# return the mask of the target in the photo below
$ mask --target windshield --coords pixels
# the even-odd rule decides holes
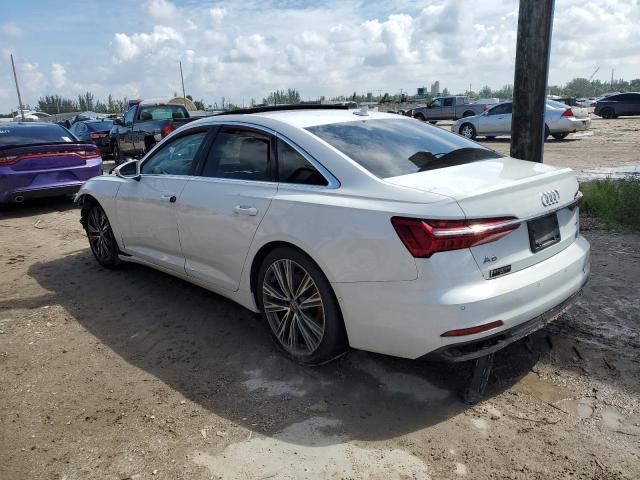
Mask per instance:
[[[35,145],[51,143],[72,142],[77,141],[72,134],[62,127],[56,124],[12,124],[8,122],[0,125],[0,147],[19,145]]]
[[[178,105],[164,105],[162,106],[141,106],[139,114],[139,120],[143,121],[148,120],[166,120],[187,118],[188,114],[184,106]]]
[[[102,121],[85,122],[90,131],[98,132],[103,131],[108,131],[112,128],[113,124],[113,121],[109,120],[106,120]]]
[[[501,155],[465,138],[415,120],[391,119],[378,119],[314,126],[306,129],[349,157],[373,174],[381,178],[387,178],[491,158],[497,158]]]

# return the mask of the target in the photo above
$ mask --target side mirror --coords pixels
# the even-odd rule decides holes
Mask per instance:
[[[141,177],[140,170],[140,162],[137,160],[131,160],[115,168],[114,171],[115,175],[121,178],[126,179],[131,179],[139,181]]]
[[[124,125],[123,120],[119,118],[115,118],[113,121],[113,124],[118,126],[122,126]]]

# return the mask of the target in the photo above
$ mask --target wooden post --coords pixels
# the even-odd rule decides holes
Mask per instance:
[[[541,163],[543,159],[543,151],[545,135],[545,127],[544,118],[550,49],[554,7],[554,0],[520,0],[518,26],[514,82],[510,153],[512,157]]]

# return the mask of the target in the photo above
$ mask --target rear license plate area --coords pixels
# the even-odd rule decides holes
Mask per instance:
[[[557,214],[553,213],[527,222],[531,252],[535,253],[551,246],[559,242],[560,240],[560,233]]]

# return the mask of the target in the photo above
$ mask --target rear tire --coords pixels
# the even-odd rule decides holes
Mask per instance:
[[[267,254],[259,268],[255,291],[257,304],[276,344],[282,349],[286,356],[301,364],[310,365],[319,365],[334,359],[346,350],[348,343],[339,305],[330,284],[321,270],[309,257],[300,251],[290,247],[280,247]]]
[[[459,130],[459,134],[464,137],[470,139],[475,139],[477,134],[475,127],[470,123],[464,123],[460,126]]]
[[[543,140],[546,141],[550,135],[550,131],[548,126],[545,123],[544,136]]]
[[[92,252],[99,264],[106,268],[116,268],[121,262],[119,258],[119,249],[114,235],[105,212],[97,203],[93,203],[86,213],[85,228]]]
[[[553,138],[557,140],[561,140],[565,139],[568,135],[567,131],[562,133],[556,133],[552,134]]]
[[[602,118],[609,119],[613,119],[617,117],[613,108],[607,107],[603,109],[602,110],[600,115]]]

